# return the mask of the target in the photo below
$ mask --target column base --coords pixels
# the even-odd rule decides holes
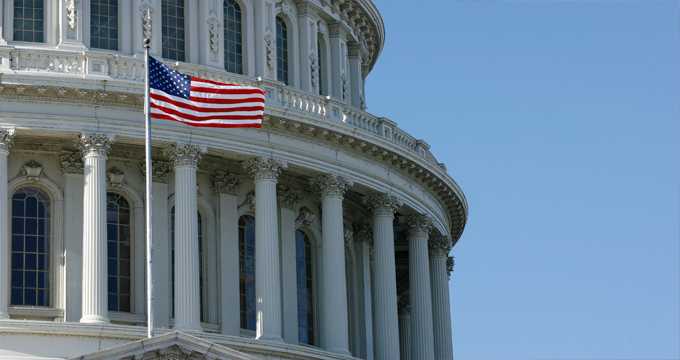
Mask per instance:
[[[0,311],[0,320],[3,320],[10,319],[9,313],[5,312]]]
[[[348,356],[352,356],[352,355],[348,349],[340,348],[333,348],[331,349],[327,349],[326,351],[342,355]]]
[[[186,324],[178,324],[173,327],[173,330],[186,333],[203,333],[203,331],[200,325],[201,324],[184,323]]]
[[[98,324],[110,324],[110,320],[106,317],[99,315],[85,315],[87,316],[83,316],[80,320],[81,323]]]
[[[271,334],[265,334],[258,337],[255,339],[260,340],[279,342],[284,342],[283,338],[279,335]]]

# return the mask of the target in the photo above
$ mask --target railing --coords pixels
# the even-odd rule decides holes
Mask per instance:
[[[180,62],[165,62],[168,66],[180,72],[201,78],[220,82],[259,87],[267,93],[266,104],[285,108],[343,123],[367,132],[378,135],[422,156],[434,164],[439,164],[430,152],[427,144],[413,137],[397,127],[395,122],[385,118],[379,118],[361,109],[352,106],[343,101],[327,96],[322,96],[291,87],[276,81],[229,73],[225,71],[204,66]],[[0,66],[0,71],[7,70],[18,72],[43,72],[77,76],[90,75],[119,81],[140,83],[144,81],[143,59],[127,55],[117,55],[100,51],[69,52],[45,49],[6,48],[0,48],[0,60],[4,54],[10,58],[9,66]]]

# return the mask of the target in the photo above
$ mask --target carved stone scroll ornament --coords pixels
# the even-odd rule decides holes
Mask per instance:
[[[267,28],[265,37],[264,38],[267,54],[267,63],[270,68],[274,68],[275,66],[275,58],[276,56],[275,51],[275,47],[276,45],[274,37],[270,29],[268,28]]]
[[[295,18],[291,6],[288,5],[285,0],[280,0],[276,5],[277,7],[281,9],[281,13],[283,13],[287,15],[291,18]]]
[[[447,258],[446,267],[447,265],[447,274],[450,281],[451,272],[453,272],[455,261],[453,256]]]
[[[111,150],[111,146],[115,141],[115,136],[107,136],[100,133],[90,134],[84,132],[76,138],[75,146],[82,152],[83,157],[96,156],[106,157]]]
[[[403,201],[395,195],[390,193],[384,193],[382,194],[373,194],[368,196],[363,199],[363,204],[372,212],[374,216],[393,216],[397,209],[403,205]]]
[[[363,242],[367,244],[371,247],[373,246],[373,229],[371,225],[367,224],[354,224],[354,242]]]
[[[29,181],[38,181],[41,177],[46,176],[42,170],[42,166],[34,160],[30,161],[23,166],[21,171],[20,176],[24,176],[28,178]]]
[[[294,211],[296,206],[303,199],[299,192],[292,189],[290,189],[285,186],[278,186],[277,191],[277,202],[280,207],[288,209]]]
[[[297,221],[302,223],[303,225],[308,227],[312,225],[315,215],[311,210],[306,207],[302,206],[299,211],[299,215],[296,220]]]
[[[314,87],[318,84],[319,80],[319,66],[317,63],[317,57],[316,53],[312,51],[309,56],[310,61],[311,75],[311,81]]]
[[[398,311],[399,315],[406,316],[410,315],[411,314],[410,303],[410,296],[400,296],[398,299]]]
[[[406,231],[407,237],[427,237],[432,229],[433,225],[432,218],[428,215],[416,215],[412,214],[402,218],[401,221],[406,227]]]
[[[255,191],[251,191],[246,194],[246,198],[242,204],[238,207],[247,206],[251,210],[255,210]]]
[[[208,21],[207,19],[209,34],[211,51],[214,53],[217,53],[219,49],[219,29],[221,25],[218,20],[217,17],[213,11],[211,10]]]
[[[168,184],[170,175],[172,172],[172,170],[169,163],[161,161],[153,161],[152,164],[152,182],[155,183]],[[142,180],[145,181],[146,179],[146,164],[145,162],[139,165],[142,173]]]
[[[6,129],[0,128],[0,151],[7,153],[9,153],[9,150],[13,144],[13,138],[15,134],[15,129]]]
[[[108,184],[113,187],[119,187],[122,185],[127,183],[124,178],[125,174],[119,169],[115,167],[114,167],[107,171],[107,176]]]
[[[452,247],[452,243],[450,237],[446,236],[436,236],[430,238],[428,242],[428,248],[430,257],[435,257],[446,258]]]
[[[212,191],[216,194],[236,195],[241,185],[241,180],[237,177],[235,175],[219,170],[211,176],[213,183]]]
[[[74,152],[62,151],[61,156],[61,169],[64,174],[83,174],[84,172],[82,154],[78,152]]]
[[[346,100],[347,98],[347,94],[349,89],[349,85],[347,82],[347,76],[344,72],[341,76],[342,84],[342,92],[343,100]]]
[[[165,152],[175,167],[187,166],[197,168],[203,156],[207,151],[206,147],[202,147],[192,144],[175,143],[168,147]]]
[[[343,231],[345,246],[349,247],[351,244],[351,240],[352,242],[354,232],[347,226],[343,224]]]
[[[68,24],[70,28],[75,29],[76,27],[77,17],[77,13],[76,4],[80,3],[80,0],[65,0],[66,4],[66,8],[67,14]]]
[[[147,39],[152,40],[152,27],[153,27],[152,23],[153,19],[151,14],[154,14],[154,10],[148,3],[144,3],[139,9],[142,13],[142,21],[143,35],[143,39]]]
[[[249,160],[242,163],[243,169],[252,176],[255,181],[261,180],[276,181],[283,170],[287,168],[287,163],[277,160],[261,156]]]
[[[321,21],[320,20],[317,24],[318,29],[318,33],[325,35],[327,34],[327,28],[325,24]]]
[[[349,187],[353,185],[353,180],[345,177],[334,174],[330,174],[326,175],[322,175],[315,178],[310,182],[315,189],[322,198],[327,197],[338,197],[342,198],[345,193]]]

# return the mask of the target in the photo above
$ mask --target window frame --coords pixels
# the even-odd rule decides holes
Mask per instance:
[[[129,259],[129,276],[130,282],[129,286],[130,290],[129,299],[130,303],[129,305],[130,311],[113,310],[108,310],[108,302],[107,305],[107,311],[112,313],[131,314],[135,314],[135,298],[137,295],[135,291],[135,251],[136,244],[135,233],[135,205],[133,200],[123,192],[110,189],[107,189],[106,194],[106,202],[108,208],[108,201],[109,193],[117,195],[121,197],[126,201],[127,201],[130,212],[129,220],[128,224],[129,228],[129,250],[130,254]],[[107,267],[109,258],[108,253],[108,231],[107,234]],[[108,278],[110,275],[107,270],[107,296],[109,295],[108,288]],[[108,226],[108,217],[107,219],[107,228]],[[120,226],[120,222],[116,225]],[[119,238],[118,242],[122,241]],[[121,296],[119,293],[117,296]]]
[[[319,347],[319,314],[317,305],[319,296],[318,295],[320,290],[317,285],[316,268],[316,243],[311,231],[306,226],[297,226],[295,232],[296,232],[295,241],[296,284],[298,279],[297,262],[298,258],[297,255],[297,232],[299,231],[303,233],[309,241],[310,253],[310,257],[309,261],[311,270],[311,276],[307,276],[310,278],[312,287],[312,308],[313,320],[312,322],[313,326],[312,331],[314,338],[314,340],[312,344],[300,342],[299,335],[299,329],[300,327],[299,320],[296,321],[298,326],[298,344],[308,346]],[[296,309],[298,313],[295,318],[298,319],[299,309],[300,311],[298,296],[300,294],[296,285]]]
[[[90,50],[99,51],[110,51],[121,52],[124,46],[124,42],[127,40],[123,35],[123,23],[121,14],[125,14],[126,6],[121,4],[121,0],[118,0],[117,9],[118,13],[117,20],[117,26],[118,36],[117,40],[118,44],[118,48],[114,50],[98,48],[92,47],[92,25],[91,21],[92,11],[91,13],[92,0],[83,0],[83,7],[84,16],[83,21],[83,36],[85,44]]]
[[[244,311],[241,307],[241,295],[242,297],[241,288],[241,266],[240,262],[241,256],[241,227],[240,223],[242,218],[246,216],[250,216],[254,219],[253,226],[253,267],[256,267],[255,260],[255,255],[254,251],[256,251],[255,244],[256,239],[255,236],[255,228],[256,220],[254,212],[249,211],[238,215],[237,225],[238,231],[238,248],[239,268],[238,275],[239,287],[238,291],[239,307],[239,327],[240,331],[250,332],[254,333],[256,331],[257,323],[257,318],[255,318],[255,329],[250,329],[246,327],[242,327],[241,316]],[[254,286],[256,290],[257,285],[255,275],[253,275]],[[245,291],[246,301],[246,305],[248,296],[247,293],[247,287]],[[257,311],[255,307],[255,315],[256,317]],[[246,273],[246,282],[248,279]],[[255,299],[257,295],[255,292]],[[246,314],[248,314],[246,309]],[[244,256],[245,259],[245,253]]]
[[[246,13],[243,4],[236,0],[222,0],[222,21],[223,25],[222,36],[222,47],[223,67],[225,71],[241,75],[246,75],[246,43],[245,39],[247,34],[244,30],[246,26]],[[227,30],[227,15],[226,13],[227,1],[233,2],[238,8],[240,15],[240,31],[241,43],[240,41],[241,51],[240,55],[241,61],[240,65],[241,69],[241,72],[232,72],[227,69],[227,37],[225,33]]]
[[[164,37],[163,32],[164,27],[171,27],[162,19],[167,15],[163,12],[163,8],[167,0],[160,0],[160,24],[161,31],[160,38],[160,54],[162,58],[166,60],[171,61],[188,62],[188,36],[187,17],[186,19],[187,11],[187,4],[191,5],[189,0],[189,4],[186,0],[174,0],[177,1],[182,1],[182,6],[183,16],[181,17],[183,21],[183,27],[181,28],[184,34],[182,41],[184,46],[181,51],[182,59],[166,57],[164,53],[165,53],[166,48],[163,44]],[[180,52],[180,50],[172,49],[174,51]],[[172,39],[180,39],[178,36]],[[180,16],[172,16],[178,18]],[[180,28],[174,27],[178,30]]]

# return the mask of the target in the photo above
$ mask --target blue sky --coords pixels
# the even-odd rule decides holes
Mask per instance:
[[[401,128],[430,144],[435,155],[466,193],[470,211],[465,233],[452,252],[457,262],[450,284],[455,359],[680,359],[680,208],[680,109],[679,2],[671,1],[474,2],[374,0],[385,21],[386,45],[366,84],[368,111],[397,122]]]

